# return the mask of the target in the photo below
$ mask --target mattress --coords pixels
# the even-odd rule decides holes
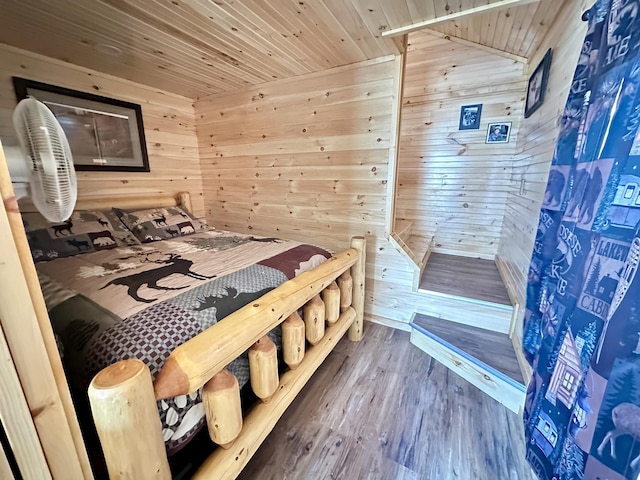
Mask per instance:
[[[319,247],[282,239],[251,236],[218,230],[212,230],[169,240],[84,254],[36,264],[54,331],[60,341],[67,376],[75,388],[85,392],[90,380],[99,370],[119,360],[137,358],[146,364],[155,378],[173,349],[233,312],[290,279],[320,264],[331,255]],[[199,392],[159,401],[158,405],[167,452],[171,455],[183,447],[205,424],[205,415]],[[248,380],[248,362],[246,353],[228,366],[243,386]],[[280,346],[280,333],[275,329],[268,335]]]

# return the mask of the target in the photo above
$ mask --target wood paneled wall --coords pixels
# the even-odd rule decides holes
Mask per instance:
[[[209,96],[195,103],[207,216],[214,225],[235,230],[315,241],[332,248],[343,248],[349,236],[357,234],[382,235],[384,223],[388,156],[394,75],[396,64],[393,56],[379,61],[371,61],[253,87],[231,93]]]
[[[586,23],[581,20],[582,12],[588,8],[590,2],[583,0],[570,0],[564,7],[549,34],[529,63],[529,70],[533,71],[549,48],[554,49],[548,86],[544,103],[532,116],[522,122],[518,145],[518,152],[514,159],[510,190],[508,195],[504,226],[498,253],[498,261],[507,277],[510,288],[522,306],[524,302],[528,268],[538,223],[539,213],[559,128],[559,120],[562,114],[587,27]]]
[[[340,250],[345,248],[351,235],[367,235],[367,273],[366,310],[368,314],[408,322],[414,309],[403,301],[402,295],[411,293],[412,270],[384,237],[385,214],[394,78],[399,72],[399,58],[390,57],[248,88],[236,92],[205,97],[195,104],[202,166],[206,213],[211,224],[236,231],[270,236],[275,234]]]
[[[93,197],[107,195],[144,195],[173,194],[179,191],[188,191],[192,193],[194,213],[200,216],[204,214],[204,207],[199,156],[192,100],[170,93],[11,47],[0,43],[0,137],[5,145],[17,144],[11,118],[16,102],[11,77],[18,76],[60,86],[141,104],[151,173],[129,172],[78,172],[79,197]]]
[[[524,64],[504,57],[421,32],[410,34],[406,69],[401,124],[400,151],[398,160],[399,176],[396,217],[413,222],[413,235],[434,236],[434,250],[459,255],[493,258],[498,249],[507,197],[511,182],[511,166],[517,143],[520,124],[523,116],[523,97],[526,86]],[[459,130],[460,106],[482,103],[480,130]],[[510,142],[506,144],[485,144],[488,123],[512,122]]]

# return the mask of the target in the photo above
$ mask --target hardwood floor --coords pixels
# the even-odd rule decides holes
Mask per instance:
[[[288,479],[473,480],[530,480],[534,478],[524,458],[524,441],[521,420],[507,409],[409,343],[408,333],[366,322],[364,340],[356,344],[343,339],[287,411],[242,473],[240,479]]]
[[[437,253],[432,253],[429,257],[422,276],[419,289],[438,292],[506,305],[511,305],[506,289],[494,262],[489,260],[456,256]]]

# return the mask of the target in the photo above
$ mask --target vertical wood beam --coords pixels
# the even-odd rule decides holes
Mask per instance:
[[[0,244],[2,248],[2,261],[0,265],[0,320],[34,423],[52,475],[57,478],[89,478],[93,477],[56,343],[28,243],[3,152],[0,145],[0,196],[4,203],[0,210]]]
[[[364,237],[353,237],[351,241],[351,247],[358,251],[358,259],[355,264],[351,267],[351,275],[353,279],[353,296],[352,305],[356,313],[356,317],[348,332],[348,338],[352,341],[358,341],[362,339],[363,335],[364,302],[365,298],[365,276],[366,254],[366,241]]]
[[[4,335],[0,327],[0,418],[19,469],[23,478],[35,478],[50,479],[51,476],[25,397]],[[0,463],[0,478],[12,479],[13,475],[3,450],[1,451],[3,459]]]
[[[394,231],[395,217],[395,208],[398,184],[398,159],[401,128],[401,116],[404,85],[404,76],[406,64],[408,35],[403,37],[403,42],[405,46],[404,51],[401,55],[395,57],[396,71],[394,77],[393,95],[392,98],[390,143],[389,147],[388,156],[387,189],[385,211],[385,234],[389,235]]]
[[[144,363],[135,358],[118,362],[105,368],[94,377],[89,387],[88,392],[92,414],[105,458],[110,479],[163,479],[170,480],[171,476],[164,443],[150,371]]]

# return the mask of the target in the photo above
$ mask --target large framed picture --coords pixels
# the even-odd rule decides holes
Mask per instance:
[[[538,65],[529,79],[528,84],[524,117],[527,118],[531,115],[543,104],[548,82],[550,68],[552,57],[552,49],[548,49],[542,60]]]
[[[143,125],[142,113],[140,105],[16,77],[12,78],[18,100],[31,96],[42,102],[51,110],[65,132],[73,157],[75,170],[102,171],[131,171],[150,172]]]

